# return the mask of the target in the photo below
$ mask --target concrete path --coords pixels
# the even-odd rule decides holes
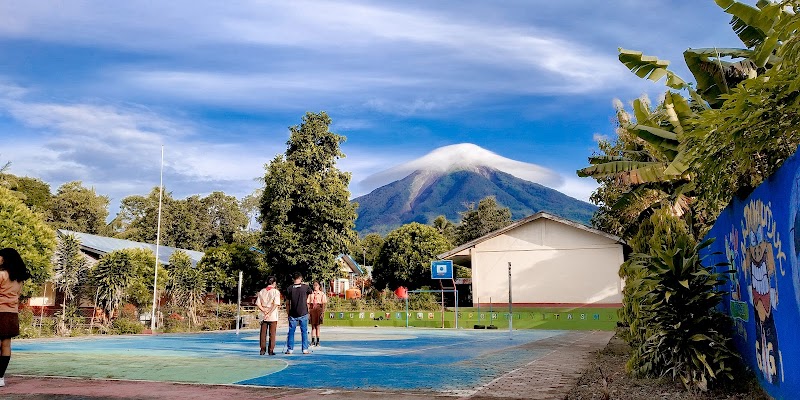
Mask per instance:
[[[0,398],[12,400],[77,399],[179,399],[183,400],[215,398],[237,400],[262,399],[302,399],[315,398],[328,400],[351,399],[373,399],[380,396],[386,400],[420,399],[455,399],[459,396],[427,392],[389,392],[297,389],[219,385],[176,384],[172,383],[90,379],[27,377],[13,375],[6,377],[7,386],[0,388]],[[593,331],[573,331],[558,336],[529,343],[519,346],[531,349],[550,350],[547,354],[494,380],[466,398],[475,399],[559,399],[564,398],[590,360],[593,352],[602,349],[613,336],[613,332]]]

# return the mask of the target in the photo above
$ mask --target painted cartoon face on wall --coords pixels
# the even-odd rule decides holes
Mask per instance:
[[[750,232],[748,239],[748,245],[745,249],[745,254],[744,267],[750,276],[751,296],[753,306],[759,320],[764,321],[771,315],[773,306],[777,306],[777,289],[773,287],[772,283],[776,273],[773,248],[772,244],[763,240],[763,234],[760,233]]]
[[[778,289],[778,277],[783,275],[783,271],[779,274],[779,268],[776,264],[787,257],[781,248],[782,242],[772,212],[770,203],[764,203],[760,200],[753,200],[745,206],[743,219],[741,223],[741,247],[743,254],[741,269],[748,286],[747,293],[755,315],[755,341],[753,349],[755,353],[758,368],[765,381],[776,386],[782,381],[782,356],[779,349],[777,331],[775,325],[775,312],[779,304]]]

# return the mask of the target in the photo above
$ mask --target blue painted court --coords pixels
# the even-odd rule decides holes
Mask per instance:
[[[321,347],[314,347],[311,355],[299,354],[299,333],[294,355],[259,356],[258,331],[242,330],[238,336],[233,332],[128,336],[102,336],[14,341],[10,374],[139,380],[310,388],[401,390],[415,390],[466,393],[476,390],[508,372],[521,367],[546,354],[549,350],[540,346],[525,346],[531,342],[563,334],[563,331],[527,330],[514,331],[512,340],[508,331],[404,328],[359,328],[323,327]],[[286,337],[279,332],[276,352],[282,352]]]

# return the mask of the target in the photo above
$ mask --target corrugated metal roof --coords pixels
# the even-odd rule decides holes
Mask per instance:
[[[118,250],[137,248],[150,249],[155,255],[156,250],[156,246],[152,244],[114,238],[60,229],[58,231],[59,235],[74,235],[79,239],[83,248],[88,249],[101,255]],[[192,261],[192,265],[196,265],[203,257],[205,253],[196,251],[165,246],[159,246],[158,256],[159,260],[162,264],[168,265],[170,256],[176,251],[180,250],[186,253]]]

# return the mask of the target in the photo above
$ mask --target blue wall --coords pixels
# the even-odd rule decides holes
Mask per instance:
[[[800,246],[800,158],[796,152],[777,172],[761,185],[746,200],[734,199],[718,218],[708,236],[716,239],[709,251],[721,253],[708,259],[714,262],[727,261],[735,272],[723,289],[726,295],[722,307],[735,321],[734,341],[745,362],[754,370],[763,388],[773,397],[779,399],[800,399],[800,270],[798,262]]]

